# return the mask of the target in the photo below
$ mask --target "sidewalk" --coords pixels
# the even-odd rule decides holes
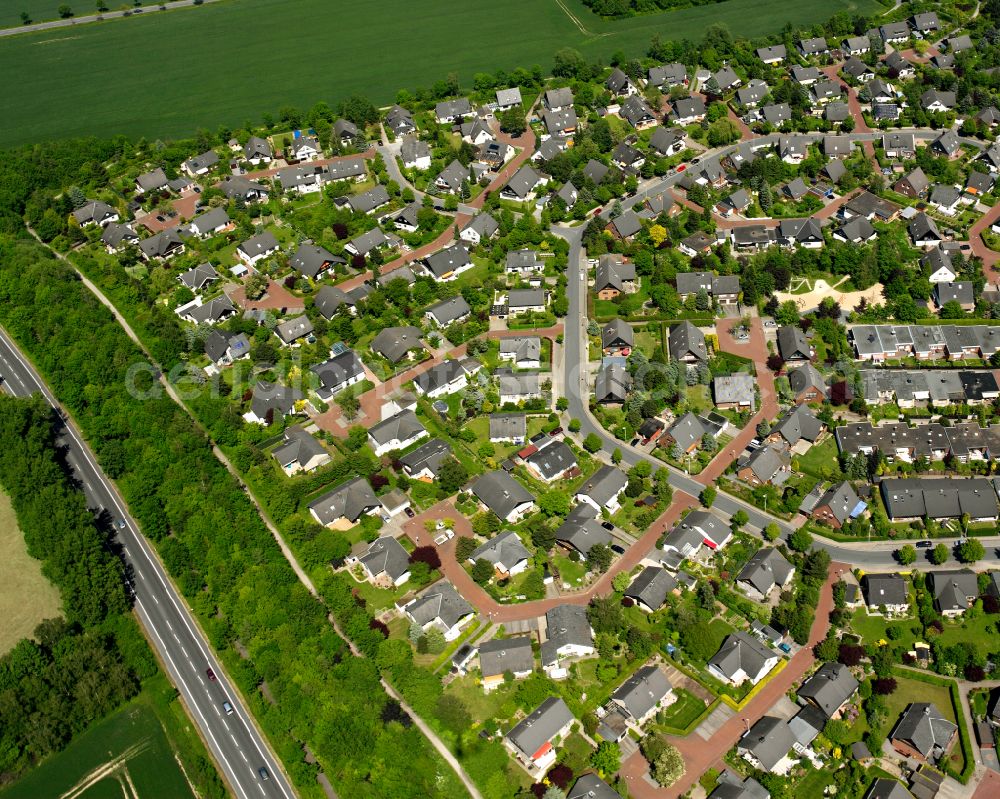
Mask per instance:
[[[493,623],[505,623],[537,618],[556,606],[564,604],[587,605],[594,596],[604,596],[611,592],[611,585],[614,575],[623,571],[628,572],[638,564],[655,544],[660,535],[676,523],[683,511],[698,504],[694,498],[683,492],[675,490],[672,502],[636,543],[632,544],[607,572],[585,590],[564,596],[515,604],[499,604],[476,583],[462,565],[457,562],[455,554],[458,538],[473,536],[471,524],[454,506],[451,500],[442,501],[403,524],[404,533],[418,546],[434,546],[442,562],[442,572],[455,586],[460,595]],[[435,543],[423,526],[426,521],[437,521],[445,518],[453,520],[455,537],[441,545]]]
[[[809,640],[753,699],[706,740],[695,734],[682,738],[671,738],[671,743],[676,746],[684,758],[686,769],[685,774],[675,784],[668,787],[656,787],[647,781],[648,765],[640,752],[635,753],[624,763],[620,773],[627,781],[630,794],[635,799],[676,799],[692,788],[700,776],[710,768],[724,769],[722,758],[738,741],[745,731],[747,722],[751,725],[773,708],[789,689],[809,671],[815,662],[812,648],[825,638],[830,625],[829,615],[833,608],[833,586],[841,572],[850,568],[846,563],[832,563],[828,577],[822,588]]]

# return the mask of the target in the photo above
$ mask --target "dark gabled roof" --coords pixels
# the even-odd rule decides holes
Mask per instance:
[[[500,639],[493,639],[484,643],[479,646],[480,670],[484,678],[502,675],[506,672],[520,673],[534,670],[534,657],[530,636],[517,636],[512,638]]]
[[[529,165],[525,164],[513,175],[502,191],[511,193],[520,198],[526,198],[543,178],[538,172]]]
[[[428,308],[425,313],[433,315],[440,325],[446,326],[458,319],[460,319],[472,312],[466,300],[460,295],[444,300]]]
[[[907,584],[904,578],[897,574],[886,574],[870,573],[862,576],[861,584],[867,605],[874,607],[885,605],[903,605],[908,604]]]
[[[595,774],[591,773],[582,776],[576,781],[567,795],[567,799],[621,799],[620,795],[603,780]]]
[[[632,384],[631,377],[623,365],[616,363],[608,363],[603,365],[598,373],[595,384],[595,396],[598,401],[612,402],[623,401],[627,396]]]
[[[353,307],[355,303],[351,296],[338,287],[329,285],[323,285],[316,294],[314,298],[314,306],[327,320],[331,319],[342,305],[349,307]]]
[[[313,244],[301,244],[290,259],[290,266],[302,274],[310,278],[316,278],[321,271],[333,264],[346,262],[343,257],[334,255],[324,248]]]
[[[365,373],[364,367],[357,353],[351,349],[347,349],[324,362],[313,366],[310,371],[317,375],[321,388],[330,389],[341,386],[349,380]]]
[[[602,346],[604,348],[615,346],[631,347],[634,343],[634,330],[628,323],[619,318],[615,318],[604,325],[601,330]]]
[[[565,442],[557,439],[551,439],[544,446],[525,458],[525,462],[542,475],[544,479],[549,480],[553,479],[564,472],[577,466],[577,460],[575,455]]]
[[[384,328],[372,341],[370,346],[373,351],[382,355],[392,362],[397,364],[410,350],[423,348],[421,340],[423,333],[419,328],[410,326]]]
[[[515,531],[511,530],[506,530],[483,544],[473,551],[469,558],[473,562],[483,559],[495,566],[502,564],[509,569],[521,561],[531,557],[531,553],[523,544]]]
[[[236,309],[229,297],[223,294],[187,311],[187,315],[197,324],[214,324],[235,313]]]
[[[452,453],[451,444],[439,438],[433,438],[400,458],[400,462],[410,473],[418,473],[426,468],[432,475],[436,476],[442,464]]]
[[[448,628],[452,627],[465,617],[474,613],[474,609],[457,591],[450,581],[443,580],[430,587],[414,600],[406,606],[406,611],[417,624],[424,626],[438,619]]]
[[[209,283],[219,279],[219,275],[213,266],[208,263],[202,263],[195,267],[180,274],[178,278],[182,284],[193,290],[197,290],[202,288]]]
[[[784,585],[789,576],[794,572],[794,568],[778,550],[772,547],[764,547],[757,551],[746,564],[739,574],[738,580],[747,583],[761,594],[767,594],[776,585]]]
[[[368,429],[368,435],[380,446],[395,440],[404,442],[426,430],[412,409],[405,409],[383,420]]]
[[[648,665],[641,668],[626,680],[622,684],[612,695],[612,699],[625,708],[633,719],[641,719],[652,709],[658,705],[673,689],[672,685],[664,672],[657,665]]]
[[[642,123],[655,119],[654,113],[644,99],[638,95],[631,95],[621,105],[620,115],[635,127]]]
[[[933,703],[912,703],[907,707],[890,736],[890,740],[900,740],[906,742],[927,758],[936,760],[947,746],[957,731],[957,726],[945,718]]]
[[[592,547],[599,544],[606,546],[610,544],[613,536],[596,520],[587,516],[587,512],[594,512],[585,506],[578,506],[555,532],[556,541],[573,548],[586,557]]]
[[[305,314],[301,316],[287,320],[278,324],[275,328],[276,335],[286,344],[290,344],[298,339],[309,335],[314,332],[314,327],[310,319]]]
[[[857,511],[865,505],[849,482],[843,481],[832,486],[822,495],[817,503],[816,507],[828,507],[835,518],[842,524],[855,515]]]
[[[665,570],[659,567],[650,566],[645,568],[633,581],[623,595],[640,602],[654,611],[660,608],[665,601],[667,596],[677,585],[676,579]]]
[[[713,666],[721,673],[731,678],[741,670],[747,674],[754,675],[760,672],[766,662],[774,657],[771,651],[746,633],[741,631],[736,631],[728,636],[723,642],[718,651],[709,661],[709,665]]]
[[[505,519],[521,504],[534,501],[534,496],[510,475],[503,471],[488,472],[477,479],[473,485],[472,490],[476,497],[500,518]]]
[[[284,465],[295,462],[303,466],[315,457],[328,454],[321,444],[309,433],[299,425],[294,425],[287,428],[284,432],[284,443],[273,451],[272,455],[280,464]]]
[[[706,341],[703,333],[689,321],[684,321],[671,327],[668,340],[668,349],[671,358],[677,360],[690,354],[702,361],[708,361],[708,355]]]
[[[779,433],[792,447],[802,439],[814,443],[822,431],[824,425],[806,405],[796,405],[785,413],[775,424],[772,429],[772,433]]]
[[[248,239],[239,245],[238,249],[251,257],[258,256],[276,250],[279,246],[276,237],[269,231],[265,231]]]
[[[858,682],[844,664],[833,662],[826,662],[814,674],[805,681],[798,691],[798,696],[811,701],[830,719],[844,703],[853,696],[858,687]]]
[[[780,355],[785,360],[803,359],[808,360],[811,356],[811,348],[804,332],[797,326],[786,325],[777,330],[777,342]]]
[[[428,256],[425,260],[426,267],[435,277],[440,278],[452,273],[470,263],[469,251],[464,243],[455,243]]]
[[[913,794],[901,783],[894,779],[883,778],[879,777],[874,781],[865,795],[864,799],[913,799]],[[869,752],[868,757],[872,756]]]
[[[309,504],[309,508],[319,520],[321,524],[328,525],[343,518],[353,523],[370,510],[379,506],[379,502],[367,480],[359,476],[338,485]]]
[[[183,242],[175,229],[171,228],[162,231],[149,238],[139,242],[139,249],[148,257],[164,257],[183,246]]]
[[[763,716],[740,738],[738,746],[749,751],[761,764],[765,770],[769,771],[779,763],[788,753],[796,742],[786,720],[770,716]]]
[[[542,747],[551,742],[552,738],[564,727],[575,719],[562,697],[550,697],[545,700],[532,712],[507,733],[506,739],[529,761]]]
[[[928,576],[933,593],[935,607],[939,612],[962,611],[967,610],[970,606],[970,597],[974,600],[979,594],[977,574],[969,569],[935,572],[931,572]]]
[[[594,501],[599,506],[603,507],[615,497],[626,487],[628,480],[626,475],[617,467],[605,464],[600,467],[577,491],[577,496],[585,495]]]
[[[409,571],[410,567],[408,553],[395,537],[388,536],[382,536],[370,544],[368,550],[358,558],[373,576],[377,577],[384,573],[394,581],[398,579]]]
[[[592,630],[584,606],[563,604],[549,609],[546,613],[546,640],[542,647],[542,665],[548,665],[555,661],[556,650],[567,645],[588,646],[592,647],[594,642]]]

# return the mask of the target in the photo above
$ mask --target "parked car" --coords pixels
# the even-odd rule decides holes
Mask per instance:
[[[791,651],[791,647],[786,643],[782,643],[780,644],[779,645],[779,649],[784,652],[786,653],[790,653]]]
[[[630,441],[630,446],[636,446],[640,443],[640,439],[637,437]]]
[[[405,514],[406,512],[407,517],[412,518],[416,515],[412,508],[408,507],[404,509]]]
[[[610,547],[613,552],[620,555],[624,555],[625,553],[624,548],[617,544],[612,544]]]
[[[925,548],[931,548],[934,546],[932,541],[928,540],[921,540],[916,543],[916,548],[924,549]]]
[[[551,431],[549,434],[552,437],[559,435],[563,433],[563,428],[560,426]]]
[[[608,521],[604,521],[601,526],[605,529],[611,532],[614,528],[614,524]]]

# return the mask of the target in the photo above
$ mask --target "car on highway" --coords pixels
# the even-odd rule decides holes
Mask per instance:
[[[117,527],[122,530],[126,528],[126,523],[123,519],[119,519],[117,522]]]
[[[223,701],[222,705],[224,712],[228,715],[232,715],[234,711],[233,706],[227,701]]]
[[[206,674],[209,680],[214,682],[217,678],[212,668],[206,669]]]
[[[921,540],[916,543],[916,548],[921,548],[921,549],[933,547],[933,542],[929,540]]]
[[[258,773],[262,781],[267,781],[270,777],[269,773],[266,767],[262,766],[258,768]]]

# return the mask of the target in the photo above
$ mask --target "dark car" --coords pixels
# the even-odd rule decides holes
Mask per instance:
[[[610,549],[617,554],[622,555],[626,554],[624,548],[617,544],[612,544]]]
[[[207,670],[206,668],[206,674],[210,681],[216,681],[216,676],[212,668],[208,668]]]
[[[258,768],[258,773],[262,781],[266,781],[269,780],[269,773],[266,767],[262,766]]]
[[[613,523],[606,521],[602,523],[602,527],[609,531],[613,531],[614,527]]]
[[[553,437],[563,433],[563,429],[561,426],[556,428],[549,433],[549,435]]]
[[[633,439],[630,442],[630,446],[635,446],[639,444],[640,440],[638,437]]]
[[[414,518],[415,514],[412,508],[408,507],[404,509],[404,511],[409,518]]]
[[[929,540],[922,540],[917,542],[916,543],[916,547],[921,549],[925,548],[929,548],[933,547],[933,542]]]

